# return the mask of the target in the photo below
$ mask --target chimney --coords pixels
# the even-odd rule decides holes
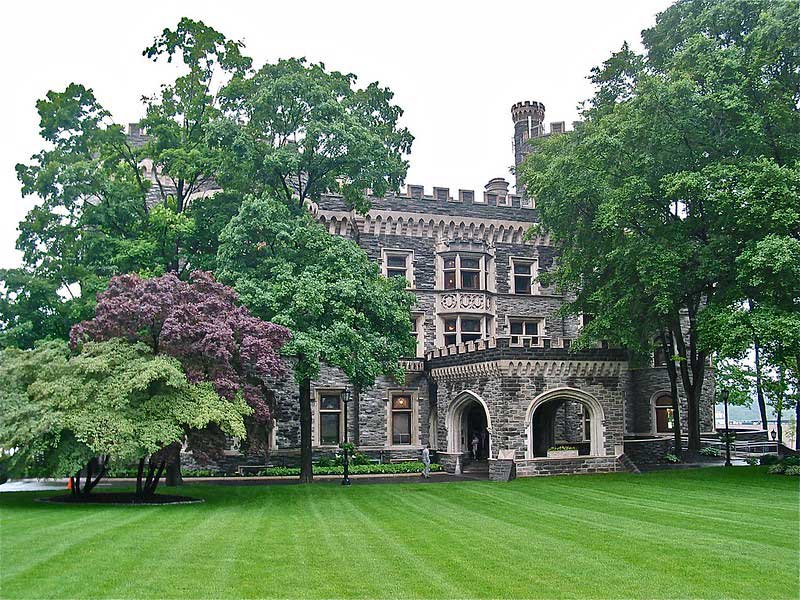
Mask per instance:
[[[142,135],[143,131],[139,123],[129,123],[128,126],[128,134],[131,135]]]

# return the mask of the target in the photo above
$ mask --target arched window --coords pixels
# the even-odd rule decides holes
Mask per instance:
[[[674,432],[675,420],[672,398],[668,395],[661,395],[655,399],[655,420],[657,433],[670,433]]]

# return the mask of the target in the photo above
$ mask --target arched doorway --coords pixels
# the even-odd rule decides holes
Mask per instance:
[[[477,438],[477,452],[476,461],[492,457],[491,418],[486,403],[475,393],[468,391],[463,391],[453,402],[448,410],[446,422],[448,439],[448,452],[461,454],[468,453],[472,459],[472,440]]]
[[[526,414],[526,423],[528,438],[527,458],[547,457],[547,449],[555,445],[566,444],[579,448],[584,455],[605,456],[603,423],[604,417],[600,403],[590,394],[574,388],[558,388],[542,393],[532,401]]]

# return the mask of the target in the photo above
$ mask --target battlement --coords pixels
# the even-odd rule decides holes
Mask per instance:
[[[545,112],[545,106],[543,103],[535,101],[522,101],[513,104],[511,109],[513,122],[517,122],[527,120],[529,116],[534,120],[539,122],[543,121]]]

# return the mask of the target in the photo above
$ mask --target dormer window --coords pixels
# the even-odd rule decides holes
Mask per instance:
[[[439,201],[447,201],[449,198],[449,188],[440,188],[436,187],[438,188],[434,188],[434,198]]]
[[[534,292],[534,282],[536,275],[535,261],[528,259],[521,259],[511,258],[512,268],[512,289],[514,294],[523,295],[532,295]]]
[[[405,278],[409,282],[409,287],[413,287],[414,283],[413,266],[413,251],[400,249],[383,249],[383,275],[388,278],[397,277]]]
[[[474,203],[474,190],[459,190],[459,201],[466,203]]]
[[[424,192],[424,186],[418,185],[413,185],[409,184],[407,187],[408,196],[414,199],[422,199]]]

